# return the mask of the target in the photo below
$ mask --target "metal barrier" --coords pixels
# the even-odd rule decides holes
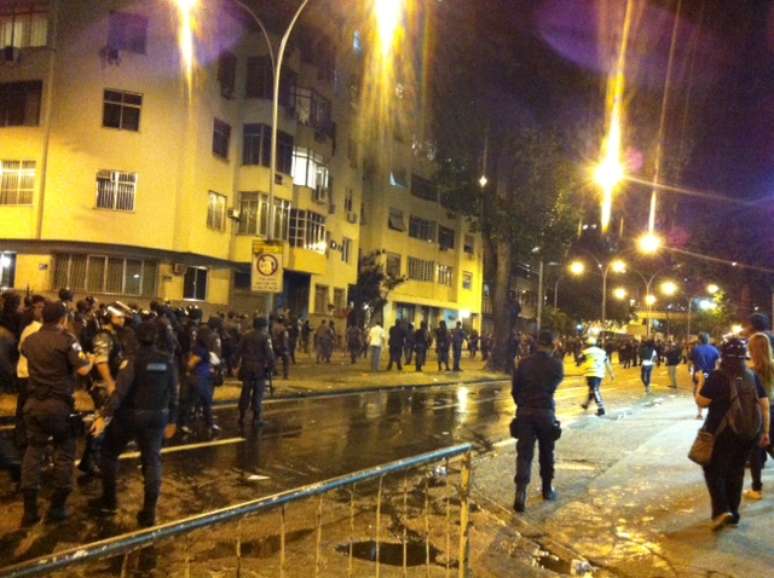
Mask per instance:
[[[314,571],[305,571],[304,576],[320,576],[323,506],[323,494],[349,488],[349,534],[347,576],[353,576],[355,517],[355,486],[360,483],[378,481],[375,521],[375,576],[380,577],[382,557],[379,550],[383,543],[383,503],[386,476],[403,473],[401,504],[403,516],[408,517],[409,472],[440,462],[438,477],[446,480],[442,487],[445,516],[445,575],[450,576],[454,565],[460,578],[469,576],[469,502],[471,477],[472,445],[467,443],[426,453],[257,499],[150,528],[61,551],[0,569],[0,577],[16,578],[46,575],[93,562],[120,559],[120,577],[128,576],[132,557],[166,540],[182,538],[185,543],[183,576],[190,577],[191,557],[191,532],[236,523],[238,532],[234,540],[234,555],[236,559],[236,576],[242,576],[242,525],[244,520],[279,508],[279,577],[284,578],[288,573],[286,505],[319,496],[315,517],[315,542]],[[459,539],[456,564],[452,562],[451,521],[451,488],[448,478],[451,464],[459,462],[459,480],[456,491],[459,502]],[[430,576],[431,559],[430,494],[430,475],[425,475],[421,484],[424,488],[423,513],[426,576]],[[403,576],[407,576],[407,550],[409,542],[407,518],[403,520],[401,536]]]

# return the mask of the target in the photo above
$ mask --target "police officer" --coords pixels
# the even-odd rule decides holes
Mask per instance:
[[[92,362],[83,352],[75,337],[64,330],[68,309],[60,302],[46,302],[42,313],[43,327],[24,341],[21,352],[27,358],[29,371],[28,398],[23,409],[28,441],[22,465],[22,489],[24,497],[24,514],[21,526],[33,525],[38,519],[37,501],[43,457],[50,437],[53,441],[54,455],[54,490],[47,518],[52,521],[63,520],[67,515],[65,504],[72,487],[72,477],[75,454],[75,439],[71,418],[74,406],[73,394],[76,383],[73,371],[86,376],[92,368]]]
[[[261,405],[268,374],[274,368],[274,355],[271,341],[267,332],[268,323],[264,317],[255,317],[253,324],[253,330],[249,331],[242,336],[236,354],[236,361],[238,368],[238,376],[242,383],[242,388],[239,403],[239,426],[243,429],[245,416],[248,408],[252,405],[254,428],[264,424],[261,420]]]
[[[389,331],[388,345],[389,349],[389,361],[386,370],[390,371],[394,363],[396,364],[399,371],[402,370],[402,360],[406,337],[402,321],[397,318]]]
[[[142,510],[137,514],[138,523],[144,527],[155,525],[155,513],[161,485],[161,448],[163,439],[175,436],[178,397],[177,384],[177,372],[172,355],[156,348],[159,327],[154,321],[145,321],[139,325],[136,332],[139,348],[134,356],[129,358],[117,375],[116,386],[92,426],[92,432],[98,436],[105,430],[101,451],[101,461],[103,494],[96,504],[102,513],[112,515],[117,511],[116,481],[119,456],[131,439],[135,440],[140,450],[144,485],[144,502]]]
[[[453,371],[462,371],[460,366],[463,347],[466,340],[467,336],[462,326],[462,323],[458,321],[455,328],[451,331],[451,336],[453,356]]]
[[[564,377],[562,362],[553,356],[554,338],[550,331],[542,331],[539,336],[537,352],[525,358],[518,366],[513,375],[512,384],[512,396],[517,406],[516,431],[518,435],[516,475],[515,477],[516,489],[514,508],[517,512],[524,512],[526,505],[527,488],[530,481],[531,467],[536,439],[539,446],[540,475],[542,480],[542,495],[545,500],[554,500],[557,496],[551,484],[554,476],[555,412],[554,393]]]
[[[432,339],[428,327],[427,322],[423,320],[420,324],[420,327],[415,331],[414,338],[414,342],[415,354],[414,358],[415,362],[415,368],[417,372],[421,372],[426,360],[427,351],[431,345]]]
[[[94,363],[96,370],[95,382],[90,385],[89,393],[96,409],[99,410],[116,388],[115,380],[121,367],[125,362],[128,354],[134,347],[129,345],[130,328],[125,328],[126,318],[126,310],[117,303],[113,303],[106,308],[104,322],[93,340]],[[88,476],[98,476],[99,449],[100,437],[89,434],[86,439],[86,444],[78,468]],[[131,340],[135,339],[132,333]]]

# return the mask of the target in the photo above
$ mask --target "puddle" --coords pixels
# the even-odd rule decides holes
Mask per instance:
[[[399,567],[403,565],[403,544],[398,543],[380,542],[379,559],[380,563]],[[409,541],[406,545],[406,566],[411,567],[425,565],[427,555],[425,542]],[[353,558],[374,562],[376,561],[376,541],[368,541],[352,543]],[[430,545],[430,564],[440,564],[437,560],[442,551]],[[336,547],[336,551],[348,557],[350,544],[342,544]],[[449,567],[456,568],[457,564],[454,560]]]
[[[573,566],[571,561],[563,560],[552,554],[547,552],[543,552],[535,558],[535,562],[542,568],[555,572],[562,575],[572,574]]]

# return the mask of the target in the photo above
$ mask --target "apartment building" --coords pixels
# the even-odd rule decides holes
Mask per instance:
[[[387,178],[368,189],[369,200],[363,209],[363,161],[359,142],[357,92],[364,46],[357,32],[311,11],[296,27],[283,66],[280,104],[277,169],[272,207],[269,202],[272,65],[264,38],[247,17],[226,0],[207,2],[196,15],[195,60],[189,77],[180,44],[180,22],[174,2],[105,0],[97,3],[80,0],[19,0],[0,7],[0,286],[46,293],[68,286],[77,293],[144,303],[154,298],[199,305],[210,310],[265,311],[267,295],[251,292],[250,271],[255,241],[265,239],[273,220],[272,238],[282,246],[285,269],[283,291],[273,303],[304,316],[334,318],[342,325],[348,305],[347,292],[357,279],[358,254],[378,248],[387,250],[391,268],[400,254],[400,270],[411,279],[392,295],[387,317],[428,308],[431,317],[480,313],[480,247],[469,243],[463,220],[442,213],[438,202],[418,197],[412,181]],[[404,210],[405,231],[390,228],[391,207]],[[412,176],[413,165],[407,163],[401,168]]]

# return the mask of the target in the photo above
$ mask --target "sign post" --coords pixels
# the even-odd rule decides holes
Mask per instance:
[[[283,292],[283,275],[284,271],[283,254],[283,249],[282,245],[276,244],[271,244],[260,241],[253,241],[253,256],[251,270],[251,292],[275,294]]]

